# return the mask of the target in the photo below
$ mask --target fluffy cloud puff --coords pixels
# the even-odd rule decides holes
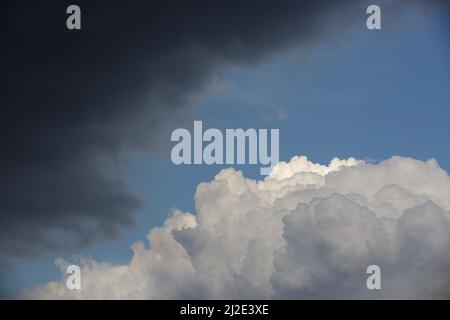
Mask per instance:
[[[328,166],[312,163],[305,157],[293,157],[289,163],[280,163],[273,174],[260,181],[245,178],[240,171],[229,169],[223,170],[210,182],[199,184],[195,195],[196,207],[195,215],[177,210],[173,211],[162,227],[151,230],[148,235],[149,247],[139,241],[133,245],[134,256],[128,265],[115,266],[86,259],[82,261],[82,290],[67,291],[64,278],[24,293],[25,298],[128,298],[132,299],[203,298],[438,298],[450,298],[450,178],[435,160],[421,161],[409,158],[395,157],[376,164],[359,161],[353,158],[345,160],[333,159]],[[366,286],[366,268],[373,263],[381,267],[381,290],[368,290]],[[65,270],[66,261],[58,260],[61,270]]]

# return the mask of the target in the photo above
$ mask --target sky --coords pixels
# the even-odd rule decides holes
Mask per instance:
[[[61,279],[61,273],[54,262],[59,256],[69,260],[79,256],[88,256],[95,260],[115,264],[126,264],[134,256],[130,246],[136,241],[144,241],[149,230],[163,225],[173,208],[192,213],[196,212],[194,195],[200,183],[211,181],[225,166],[175,166],[170,159],[170,132],[180,126],[192,130],[193,120],[202,120],[204,128],[278,128],[280,132],[280,160],[287,161],[297,155],[306,155],[312,162],[326,164],[334,157],[345,159],[351,157],[377,164],[396,155],[424,161],[434,158],[443,170],[450,171],[450,152],[448,148],[450,110],[450,54],[447,6],[425,7],[415,3],[410,5],[403,4],[397,13],[382,12],[382,30],[369,31],[365,26],[365,11],[360,11],[359,23],[338,22],[333,19],[345,19],[346,15],[334,17],[327,23],[334,30],[321,33],[306,41],[290,38],[274,49],[263,40],[241,54],[232,52],[225,60],[220,52],[229,50],[219,42],[211,41],[212,58],[206,54],[206,64],[221,65],[217,68],[201,66],[199,71],[191,70],[202,64],[201,52],[186,53],[190,66],[181,65],[187,74],[194,73],[198,82],[192,90],[189,78],[160,71],[164,80],[162,84],[139,73],[139,63],[146,58],[138,52],[132,55],[118,54],[120,59],[136,59],[136,66],[125,65],[115,74],[106,73],[109,64],[101,65],[99,69],[110,77],[128,77],[128,72],[133,73],[132,82],[121,89],[125,92],[113,104],[150,104],[161,105],[183,101],[187,106],[170,108],[167,116],[165,107],[157,107],[146,114],[145,107],[111,109],[114,116],[107,124],[115,129],[107,132],[102,126],[90,127],[84,124],[85,115],[67,114],[78,119],[76,129],[67,134],[68,139],[55,142],[55,146],[85,139],[80,133],[85,128],[100,133],[100,140],[93,142],[74,143],[75,156],[57,153],[62,159],[61,179],[70,181],[73,177],[88,174],[93,180],[86,185],[110,190],[110,194],[93,191],[94,195],[108,199],[124,199],[101,209],[99,203],[87,201],[88,205],[73,205],[75,211],[92,206],[96,208],[99,218],[113,221],[100,227],[108,236],[90,239],[89,232],[96,232],[95,228],[80,231],[79,246],[48,246],[34,254],[4,254],[1,272],[2,296],[13,297],[39,285]],[[128,187],[127,192],[116,190],[100,179],[95,180],[98,159],[104,154],[114,153],[111,169]],[[248,178],[260,180],[259,166],[235,165]],[[134,129],[127,137],[125,152],[115,153],[116,146],[110,140]],[[62,230],[50,230],[64,243],[65,231],[74,219],[61,220]],[[149,83],[151,94],[134,92],[133,83]],[[127,112],[131,113],[131,129],[115,123]],[[117,83],[100,84],[97,90],[106,92],[117,89]],[[176,68],[162,56],[156,55],[149,57]],[[93,95],[93,103],[111,103],[111,99],[101,99]],[[294,23],[284,26],[295,36],[296,31]],[[187,100],[183,91],[195,91],[195,95]],[[47,131],[39,143],[41,147],[46,145]],[[80,162],[87,170],[68,170],[76,167]],[[277,291],[282,297],[290,294],[283,288]],[[150,122],[135,120],[147,115],[151,118]],[[121,211],[135,210],[121,219]],[[282,287],[282,280],[275,280],[274,288]],[[74,106],[85,101],[84,97],[74,100]],[[14,248],[5,239],[2,247]],[[74,184],[83,186],[85,182],[74,179]],[[87,59],[90,53],[88,49],[80,59]],[[99,108],[98,117],[109,110]],[[140,46],[130,43],[130,48],[140,50]],[[174,56],[182,48],[174,45]],[[151,133],[145,132],[145,126],[152,126]],[[178,90],[170,81],[182,84]],[[87,84],[78,90],[92,90]],[[44,220],[55,218],[49,213]],[[145,145],[148,136],[152,146]],[[77,148],[88,151],[77,154]],[[169,96],[168,103],[165,99],[166,89]],[[322,8],[313,10],[329,10],[326,5]],[[63,62],[53,65],[59,69]],[[164,92],[161,96],[151,90]],[[46,167],[49,161],[43,161],[42,166]],[[161,40],[161,45],[172,46]],[[61,166],[56,163],[56,174]],[[316,20],[325,21],[322,16]],[[229,38],[223,35],[223,42]]]

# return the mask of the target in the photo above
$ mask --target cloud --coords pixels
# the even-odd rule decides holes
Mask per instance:
[[[352,158],[345,160],[334,159],[327,166],[309,162],[306,157],[293,157],[289,163],[281,163],[275,173],[261,181],[245,178],[241,172],[230,168],[221,171],[212,181],[199,184],[195,196],[196,210],[195,215],[174,209],[162,227],[152,229],[147,236],[149,245],[137,241],[132,247],[134,255],[128,264],[118,266],[96,262],[90,259],[82,261],[82,291],[66,290],[64,278],[26,292],[21,297],[38,299],[103,298],[158,299],[208,298],[212,299],[275,298],[450,298],[450,178],[435,160],[422,161],[409,158],[395,157],[376,164],[363,162]],[[373,264],[381,266],[381,290],[367,290],[366,285],[366,267]],[[57,261],[64,271],[64,261]]]
[[[82,13],[82,30],[73,32],[65,29],[66,9],[70,1],[2,1],[0,13],[1,28],[0,87],[1,92],[0,143],[2,154],[0,161],[0,251],[3,257],[37,255],[44,249],[74,248],[105,237],[115,237],[122,227],[132,226],[134,214],[145,206],[137,195],[128,188],[117,169],[122,158],[134,150],[160,151],[168,143],[169,129],[179,123],[208,89],[218,71],[229,65],[255,64],[271,53],[292,45],[308,46],[318,38],[332,34],[339,23],[326,21],[331,16],[342,15],[347,6],[327,1],[196,1],[138,1],[127,3],[120,1],[77,1]]]

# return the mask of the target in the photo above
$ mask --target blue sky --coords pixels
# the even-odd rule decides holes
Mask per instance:
[[[301,48],[293,48],[276,54],[256,65],[226,69],[216,76],[219,89],[211,92],[190,115],[191,119],[202,120],[205,128],[280,128],[280,160],[286,161],[295,155],[305,155],[315,162],[326,163],[335,156],[342,158],[353,156],[360,159],[378,161],[397,155],[423,159],[435,158],[445,170],[450,171],[450,150],[447,145],[450,134],[450,64],[446,15],[436,12],[425,17],[414,10],[409,10],[393,25],[384,25],[381,31],[368,31],[364,25],[347,32],[342,36],[315,46],[306,52]],[[139,154],[129,159],[126,172],[130,186],[137,191],[150,207],[136,218],[136,228],[124,232],[120,238],[88,247],[72,254],[90,255],[94,260],[125,264],[131,257],[130,245],[135,241],[144,239],[150,228],[161,225],[171,208],[178,208],[184,211],[194,211],[194,193],[199,182],[211,180],[220,170],[222,166],[174,166],[170,160],[171,137],[167,137],[167,147],[158,155]],[[57,257],[71,258],[72,252],[54,252],[40,258],[16,261],[8,273],[10,294],[14,295],[26,288],[60,278],[60,273],[52,261]],[[248,176],[258,178],[259,166],[236,166]]]

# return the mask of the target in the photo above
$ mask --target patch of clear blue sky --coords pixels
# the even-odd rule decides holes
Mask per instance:
[[[438,13],[424,18],[412,9],[394,25],[384,24],[381,31],[369,31],[362,25],[337,38],[316,46],[305,54],[299,47],[279,53],[259,64],[249,67],[234,67],[223,72],[219,77],[220,89],[213,92],[205,99],[188,120],[203,120],[204,128],[280,128],[280,160],[288,161],[293,155],[306,155],[315,162],[326,163],[335,156],[343,158],[354,156],[358,158],[378,161],[396,155],[406,156],[424,160],[435,157],[444,169],[450,171],[450,150],[449,146],[450,128],[450,74],[449,35],[446,29],[448,16]],[[171,137],[167,137],[167,145],[162,154],[137,156],[130,160],[128,173],[129,183],[149,205],[149,210],[138,216],[136,229],[126,231],[119,239],[94,245],[73,254],[90,255],[96,260],[117,263],[127,263],[131,257],[130,245],[136,240],[143,240],[150,229],[162,224],[171,208],[194,212],[194,195],[196,187],[200,182],[211,180],[224,166],[174,166],[170,160]],[[37,259],[17,261],[2,277],[9,294],[13,295],[28,287],[60,278],[60,274],[52,261],[58,256],[71,257],[66,252],[57,252]],[[258,178],[259,166],[233,166],[249,177]],[[187,128],[192,130],[193,121],[187,121]]]

